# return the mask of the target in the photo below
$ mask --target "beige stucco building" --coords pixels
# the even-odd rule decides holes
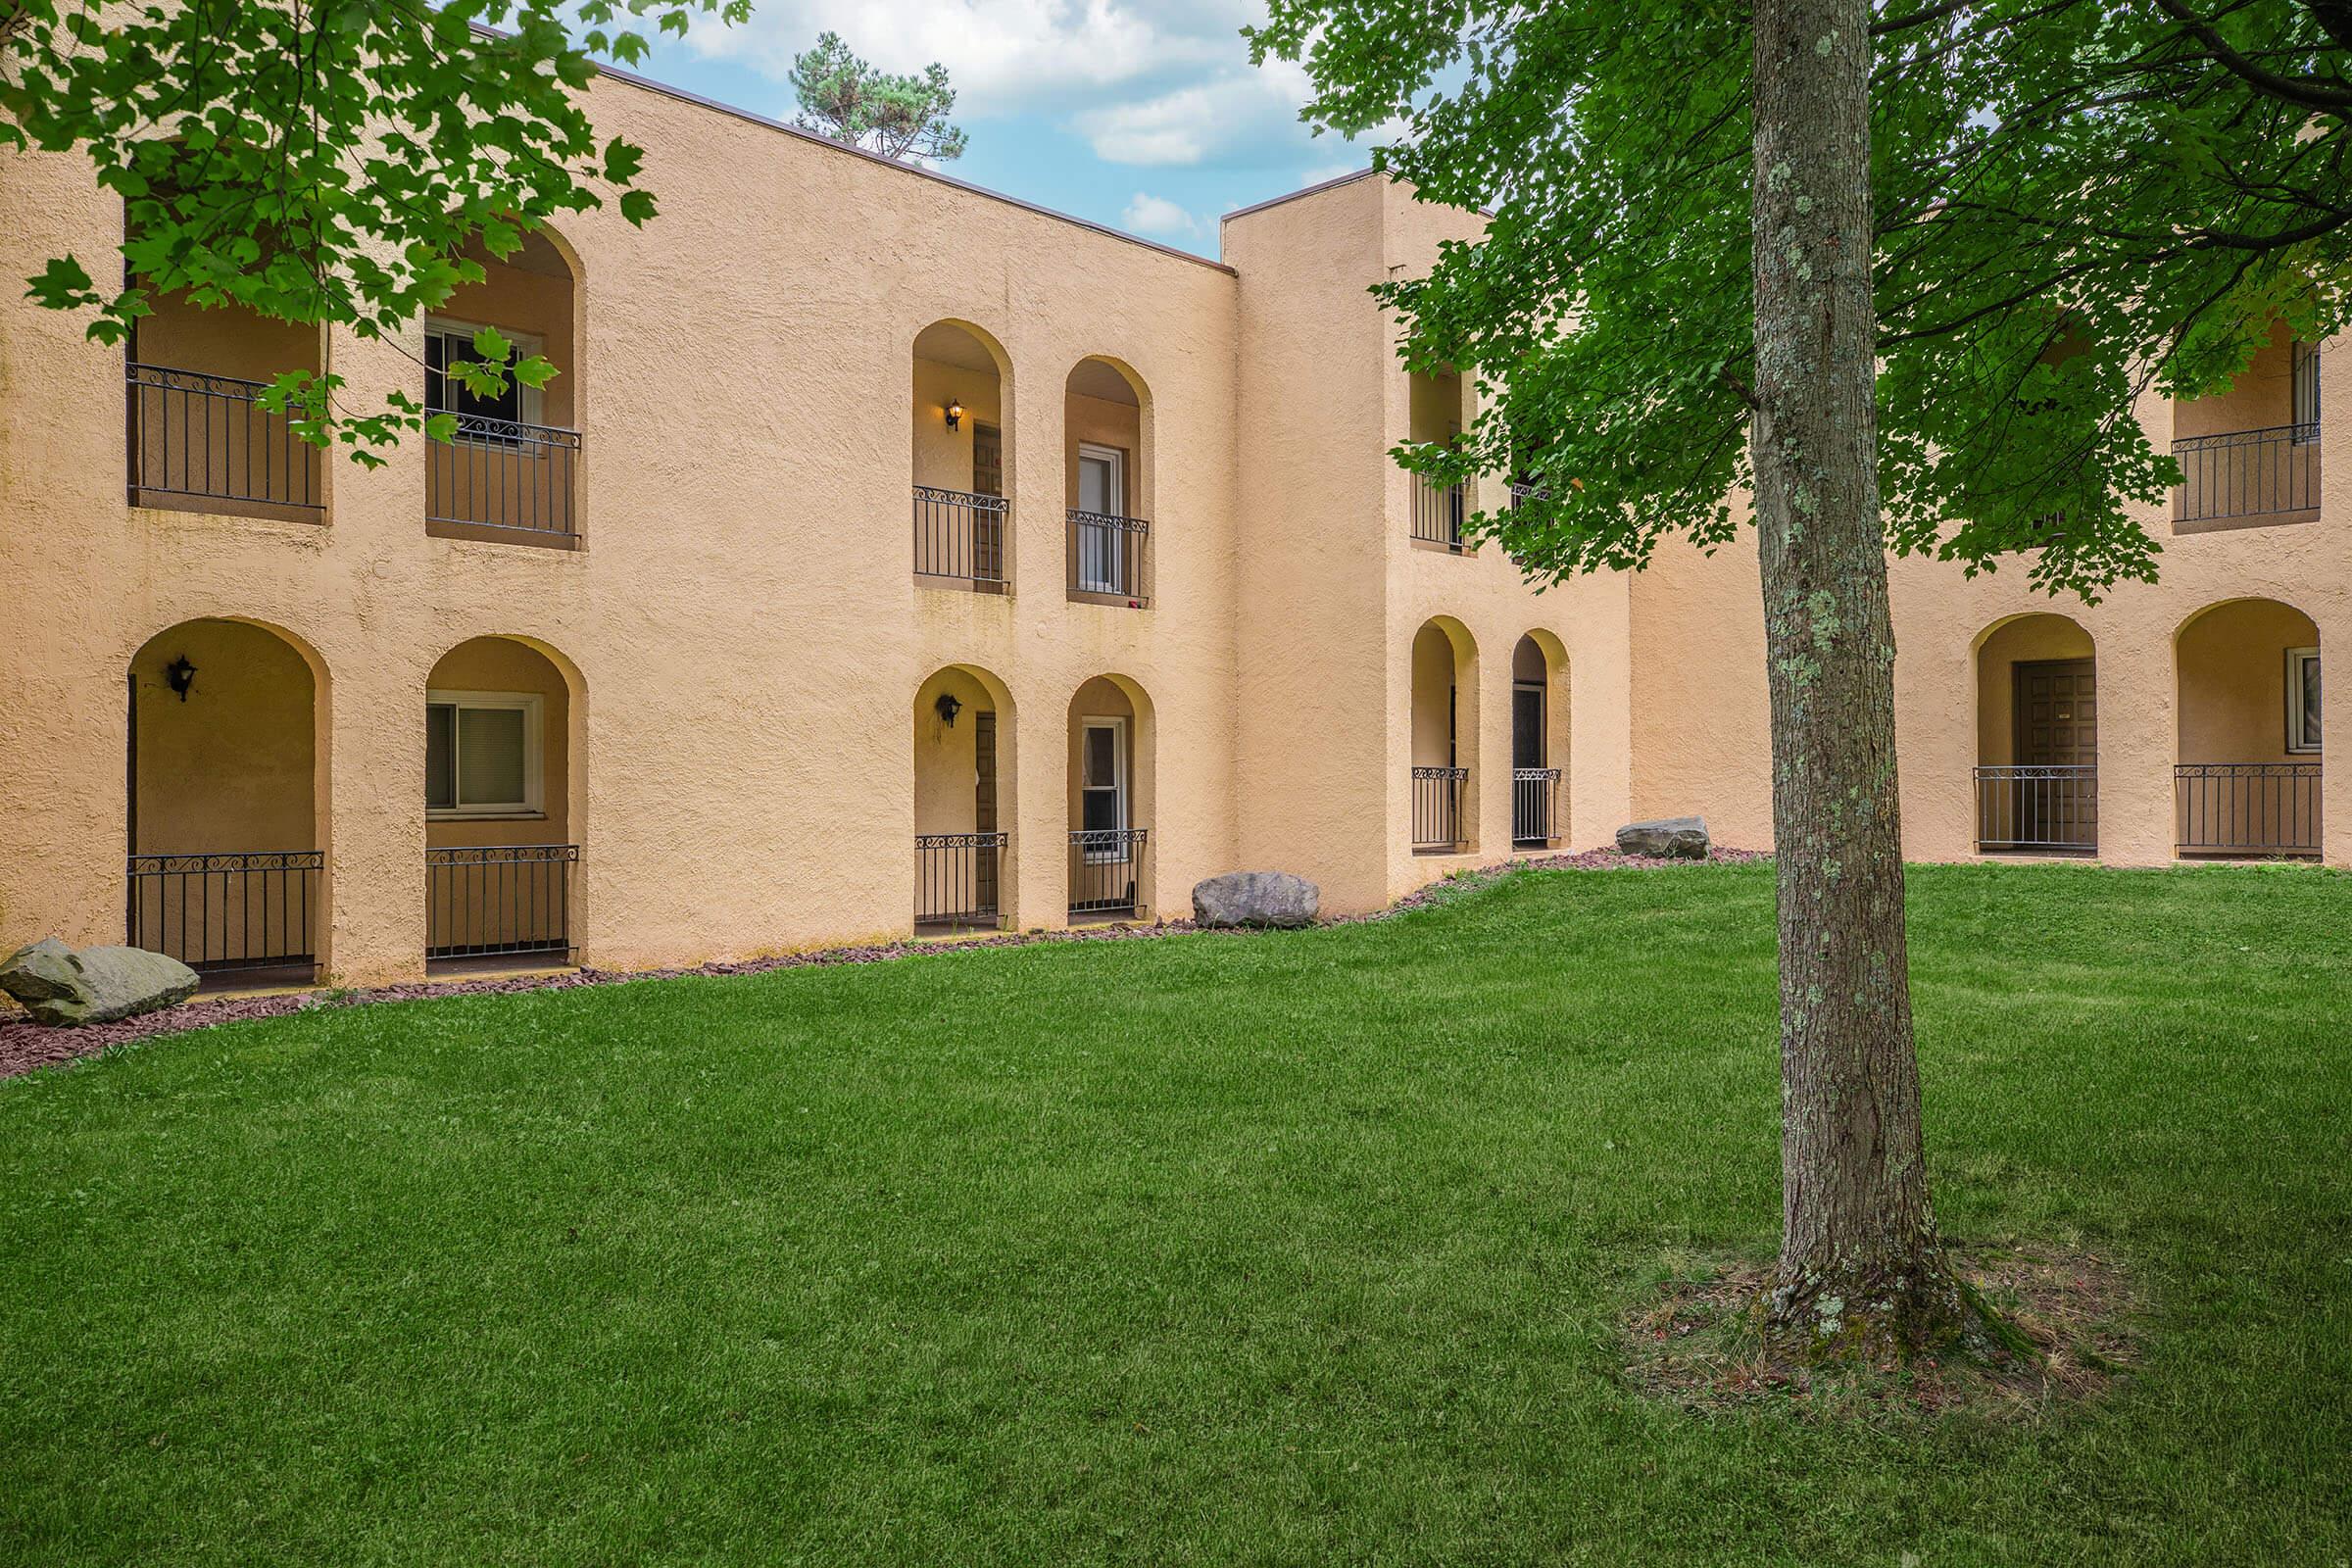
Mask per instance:
[[[1407,375],[1367,284],[1419,271],[1479,221],[1362,175],[1229,216],[1215,265],[617,75],[591,89],[597,121],[645,144],[663,216],[642,232],[600,213],[534,241],[395,343],[163,306],[125,355],[83,344],[77,320],[10,299],[0,313],[0,950],[42,935],[161,947],[196,961],[382,982],[467,960],[663,966],[910,932],[1184,914],[1195,879],[1245,865],[1301,871],[1336,912],[1371,908],[1457,866],[1601,843],[1629,816],[1703,810],[1726,842],[1769,844],[1761,628],[1752,562],[1737,551],[1533,591],[1496,548],[1462,549],[1460,518],[1508,495],[1434,490],[1386,456],[1398,439],[1441,439],[1471,416],[1466,378]],[[2285,342],[2229,398],[2146,416],[2201,443],[2161,585],[2062,614],[2013,581],[1904,564],[1896,570],[1905,810],[1914,854],[2083,853],[2139,863],[2190,853],[2352,856],[2352,808],[2320,769],[2317,648],[2348,615],[2336,424],[2318,417],[2323,360]],[[373,471],[309,451],[252,404],[255,381],[325,364],[367,404],[399,387],[461,416],[456,441],[409,441]],[[122,213],[74,159],[0,159],[0,276],[118,244]],[[550,386],[477,401],[440,373],[487,324],[556,363]]]

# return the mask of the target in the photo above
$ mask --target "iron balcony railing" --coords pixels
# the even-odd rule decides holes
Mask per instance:
[[[1440,544],[1456,553],[1470,553],[1472,548],[1462,536],[1465,519],[1465,494],[1462,485],[1438,485],[1424,476],[1413,475],[1412,537],[1418,541]]]
[[[428,443],[426,513],[430,522],[504,530],[544,543],[567,543],[577,537],[575,484],[581,438],[577,431],[471,415],[459,415],[453,439]]]
[[[526,845],[428,849],[425,853],[428,959],[502,955],[567,955],[572,946],[570,923],[573,873],[580,855],[576,845]]]
[[[1513,844],[1518,847],[1545,847],[1558,837],[1555,827],[1557,790],[1561,774],[1558,768],[1532,767],[1513,769]]]
[[[1469,769],[1457,766],[1415,766],[1411,768],[1411,847],[1417,852],[1451,852],[1464,845],[1462,800]]]
[[[1122,599],[1131,609],[1149,607],[1144,574],[1150,523],[1140,519],[1074,509],[1068,509],[1068,584],[1069,592]]]
[[[1532,482],[1520,482],[1514,481],[1509,486],[1510,505],[1514,510],[1529,499],[1543,499],[1547,493],[1544,487]]]
[[[2319,424],[2310,423],[2183,438],[2173,442],[2172,453],[2183,471],[2183,482],[2175,491],[2174,518],[2177,524],[2208,523],[2316,509],[2320,503],[2320,465]]]
[[[1149,830],[1142,828],[1070,830],[1069,835],[1069,914],[1073,917],[1137,916],[1147,907],[1141,884],[1141,869]]]
[[[1977,811],[1977,848],[1982,853],[2013,852],[2075,855],[2094,855],[2097,845],[2097,769],[2095,764],[1980,765],[1973,770]]]
[[[2319,855],[2322,765],[2315,762],[2205,763],[2176,764],[2177,851],[2180,856],[2307,858]]]
[[[993,929],[1001,921],[1001,881],[1010,835],[999,832],[922,834],[916,835],[916,885],[914,917],[917,928]]]
[[[319,449],[293,434],[291,414],[268,412],[259,405],[268,384],[132,362],[126,369],[126,441],[129,488],[133,504],[171,504],[175,497],[318,511],[320,506]]]
[[[200,972],[312,965],[316,960],[314,914],[324,853],[313,850],[205,854],[146,854],[127,857],[126,940],[130,946],[169,955]]]
[[[913,487],[913,572],[918,576],[969,581],[974,587],[1002,591],[1006,582],[1005,538],[1008,503],[1004,497],[962,492],[918,484]]]

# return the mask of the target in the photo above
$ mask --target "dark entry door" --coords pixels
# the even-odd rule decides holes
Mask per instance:
[[[2018,837],[2027,842],[2061,847],[2095,847],[2097,819],[2097,712],[2095,660],[2021,662],[2015,668],[2015,755],[2020,767],[2051,770],[2048,774],[2020,781]]]

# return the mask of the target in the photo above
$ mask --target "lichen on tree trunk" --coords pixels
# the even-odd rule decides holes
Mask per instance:
[[[1754,10],[1753,170],[1755,361],[1751,437],[1771,697],[1784,1095],[1784,1238],[1780,1263],[1759,1303],[1765,1326],[1783,1342],[1832,1359],[1945,1344],[1967,1327],[1973,1312],[1937,1241],[1926,1177],[1907,971],[1892,697],[1893,642],[1878,491],[1868,93],[1871,53],[1869,0],[1757,0]]]

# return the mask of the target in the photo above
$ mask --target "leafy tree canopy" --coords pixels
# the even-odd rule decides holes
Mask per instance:
[[[881,72],[851,52],[838,33],[822,32],[815,47],[797,56],[788,77],[804,110],[795,123],[835,140],[897,160],[954,160],[966,151],[966,132],[946,122],[956,99],[945,67],[935,62],[919,74],[896,75]]]
[[[159,295],[182,294],[198,308],[242,307],[285,322],[342,322],[363,338],[399,331],[485,273],[476,256],[505,257],[555,215],[599,209],[610,198],[633,225],[655,216],[655,196],[640,183],[644,150],[619,136],[598,143],[581,95],[602,58],[638,63],[649,43],[626,24],[650,17],[662,30],[681,35],[698,13],[736,23],[749,15],[750,0],[202,0],[130,8],[85,0],[0,0],[0,149],[86,152],[100,184],[125,201],[125,233],[121,266],[60,255],[29,282],[28,297],[50,309],[94,311],[89,337],[119,344]],[[357,414],[338,408],[339,377],[288,372],[265,401],[297,412],[296,429],[314,442],[340,438],[358,457],[426,424],[419,403],[396,391],[381,411]],[[512,364],[504,340],[476,344],[481,363],[453,368],[480,393],[496,392],[509,374],[537,385],[553,373],[541,359]]]
[[[1872,134],[1881,477],[1889,546],[1984,569],[2023,551],[2038,586],[2094,597],[2120,579],[2153,578],[2158,548],[2128,508],[2162,499],[2178,473],[2132,414],[2143,390],[2182,399],[2225,389],[2280,322],[2314,343],[2343,325],[2352,204],[2345,164],[2352,94],[2352,7],[2335,0],[1882,0],[1873,9]],[[1457,448],[1400,451],[1406,466],[1446,478],[1499,471],[1532,481],[1526,505],[1477,521],[1539,577],[1640,564],[1671,534],[1710,547],[1733,536],[1747,468],[1752,357],[1750,25],[1747,6],[1626,0],[1530,7],[1507,0],[1274,0],[1252,52],[1305,60],[1319,89],[1306,118],[1348,132],[1401,115],[1410,133],[1381,161],[1427,199],[1493,210],[1484,244],[1447,246],[1432,275],[1380,289],[1405,324],[1408,363],[1476,367],[1487,409]]]

